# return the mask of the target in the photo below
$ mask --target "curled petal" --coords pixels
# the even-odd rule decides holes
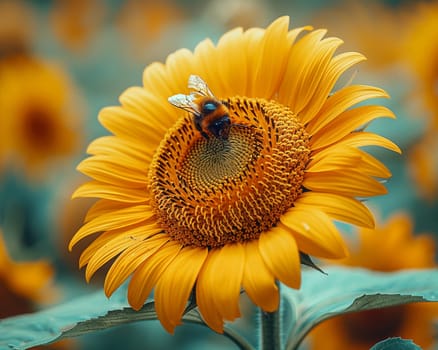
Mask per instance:
[[[253,302],[267,312],[272,312],[278,309],[279,301],[279,292],[275,280],[274,274],[267,267],[260,253],[257,241],[252,241],[245,244],[245,266],[242,283],[245,290],[248,295]]]
[[[294,205],[298,208],[306,209],[319,208],[328,215],[335,219],[357,225],[370,228],[374,227],[374,218],[372,214],[369,210],[363,203],[356,199],[332,193],[314,192],[311,191],[303,193]]]
[[[259,241],[259,250],[264,262],[274,276],[282,282],[292,288],[299,288],[301,281],[299,252],[296,241],[291,233],[282,227],[277,226],[268,231],[261,234]]]
[[[69,243],[69,250],[71,250],[76,243],[82,239],[94,233],[104,231],[122,228],[130,226],[146,220],[154,215],[149,205],[137,205],[114,210],[112,210],[95,217],[82,226]]]
[[[182,247],[180,244],[174,241],[169,241],[154,254],[144,261],[135,271],[130,281],[128,288],[128,300],[133,309],[138,310],[142,307],[160,277],[172,261],[179,253]]]
[[[185,247],[179,253],[162,274],[157,283],[155,294],[155,305],[158,317],[163,326],[168,332],[173,333],[174,328],[179,324],[189,296],[192,290],[201,268],[208,254],[208,250],[199,248]]]
[[[348,256],[348,250],[339,232],[326,214],[316,209],[308,209],[304,210],[299,208],[291,208],[280,219],[283,226],[288,229],[293,235],[297,243],[299,250],[310,255],[325,258],[342,258]]]
[[[106,275],[104,286],[105,294],[109,297],[140,265],[144,261],[149,257],[154,254],[169,241],[169,236],[165,234],[161,234],[159,235],[155,235],[150,238],[143,241],[139,241],[124,250],[117,258],[111,266]]]
[[[231,321],[240,316],[239,302],[239,298],[245,259],[245,252],[243,244],[229,244],[219,248],[211,250],[207,259],[199,275],[196,291],[198,305],[206,323],[213,329],[219,333],[223,333],[223,320],[229,320]]]

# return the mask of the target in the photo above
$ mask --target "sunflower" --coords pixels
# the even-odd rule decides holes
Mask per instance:
[[[0,113],[5,140],[3,140],[10,159],[20,163],[29,177],[37,177],[45,172],[46,166],[52,158],[67,156],[73,153],[79,145],[79,137],[78,128],[81,115],[78,106],[73,104],[74,89],[65,72],[51,64],[31,58],[17,58],[0,64]]]
[[[409,30],[405,40],[403,57],[411,71],[415,85],[412,94],[422,107],[422,111],[416,114],[423,114],[427,117],[425,133],[420,141],[413,146],[409,154],[409,165],[415,181],[422,196],[430,200],[436,198],[438,191],[438,165],[435,154],[436,154],[438,127],[438,101],[437,97],[438,75],[438,3],[421,3],[416,6],[408,25]]]
[[[310,333],[312,349],[352,349],[363,350],[368,349],[377,342],[389,337],[398,336],[407,339],[411,339],[423,348],[427,348],[433,344],[434,338],[433,320],[438,316],[438,308],[434,305],[427,303],[416,303],[382,309],[366,311],[337,317],[322,323]],[[435,266],[435,246],[433,237],[427,234],[413,235],[412,221],[408,215],[403,213],[397,213],[388,219],[386,223],[375,229],[368,229],[362,228],[359,232],[359,243],[356,250],[346,259],[336,261],[338,263],[350,266],[363,267],[378,271],[388,272],[413,268],[429,268]]]
[[[438,160],[436,156],[436,153],[438,149],[438,142],[436,133],[429,129],[419,142],[412,146],[412,147],[409,151],[409,156],[408,160],[409,170],[418,187],[418,190],[421,196],[431,202],[435,199],[438,194]]]
[[[272,11],[270,3],[260,0],[214,0],[209,3],[204,10],[203,15],[208,21],[226,28],[233,28],[236,26],[240,26],[244,28],[248,28],[254,26],[254,24],[266,21],[266,19]]]
[[[6,166],[5,166],[7,161],[5,160],[7,159],[8,147],[7,143],[5,141],[6,136],[5,131],[4,133],[5,128],[2,121],[2,118],[0,118],[0,176],[5,170]]]
[[[327,7],[316,13],[315,20],[316,23],[325,23],[336,36],[339,33],[343,33],[344,39],[348,39],[348,49],[360,50],[365,53],[368,59],[367,66],[372,69],[385,69],[390,68],[400,61],[403,44],[404,35],[407,31],[406,26],[401,26],[400,23],[406,23],[408,16],[405,11],[387,6],[382,1],[370,1],[362,2],[342,1],[336,6]]]
[[[72,180],[66,181],[63,186],[63,190],[58,192],[58,196],[55,204],[57,209],[55,217],[56,246],[55,246],[64,266],[68,269],[70,273],[78,274],[77,263],[81,250],[87,247],[92,241],[94,237],[89,237],[81,241],[73,253],[69,253],[65,248],[68,243],[76,232],[83,224],[83,220],[87,212],[89,207],[93,205],[97,200],[93,198],[79,198],[73,201],[70,199],[72,191],[87,180],[81,176]],[[101,283],[103,280],[105,269],[101,268],[94,277],[94,283]]]
[[[224,320],[233,320],[240,316],[239,295],[242,287],[256,305],[271,313],[279,307],[278,281],[292,288],[300,287],[300,253],[325,258],[344,258],[348,251],[332,218],[367,227],[373,227],[373,216],[358,198],[385,194],[386,190],[378,179],[390,177],[390,173],[384,165],[357,147],[375,145],[398,151],[398,147],[383,137],[359,129],[365,124],[380,116],[394,117],[386,107],[375,105],[352,106],[371,98],[388,97],[383,90],[370,86],[354,85],[331,91],[339,76],[350,67],[364,59],[363,55],[353,52],[334,54],[343,41],[336,38],[323,38],[327,31],[306,27],[289,30],[289,17],[281,17],[266,28],[234,29],[222,36],[216,46],[208,38],[191,51],[182,49],[170,55],[165,64],[153,63],[144,70],[143,87],[131,87],[120,96],[121,106],[103,108],[98,119],[113,135],[97,138],[88,148],[89,157],[81,162],[77,169],[94,179],[77,189],[73,197],[96,197],[100,199],[89,210],[84,224],[70,241],[70,249],[85,237],[100,233],[81,255],[80,266],[86,266],[86,280],[108,261],[115,259],[105,278],[104,289],[108,297],[131,275],[128,290],[128,300],[133,309],[140,309],[153,288],[157,315],[165,329],[170,332],[179,324],[190,294],[194,289],[198,307],[206,323],[215,331],[222,332]],[[193,121],[194,115],[172,105],[168,100],[194,103],[202,93],[216,96],[204,110],[217,106],[228,114],[205,117],[203,125],[214,129],[220,137],[200,133]],[[188,83],[193,87],[194,77],[202,86],[190,94]],[[232,122],[227,131],[223,127],[227,120]]]
[[[405,37],[404,45],[403,58],[409,65],[413,74],[416,84],[414,93],[420,99],[432,118],[431,127],[436,134],[438,127],[438,102],[437,95],[438,73],[438,67],[437,63],[438,57],[438,5],[435,1],[430,3],[419,3],[415,8],[408,24],[408,33]]]
[[[54,2],[50,14],[50,22],[53,32],[61,42],[65,46],[73,51],[78,52],[86,48],[103,25],[106,16],[108,12],[104,1],[100,0],[64,0]]]
[[[19,0],[4,0],[0,2],[0,60],[18,55],[26,55],[30,53],[32,38],[32,33],[34,33],[35,25],[31,6],[26,2]]]
[[[15,262],[9,257],[1,230],[0,231],[0,319],[11,316],[31,312],[35,303],[46,302],[52,300],[56,294],[50,283],[53,279],[54,269],[47,261]]]
[[[183,9],[179,7],[177,3],[173,1],[164,0],[159,2],[150,2],[138,0],[129,0],[124,3],[117,18],[117,23],[121,31],[126,39],[137,52],[143,56],[145,51],[148,51],[157,45],[168,27],[175,26],[184,19],[185,15]],[[148,43],[150,47],[146,50]]]

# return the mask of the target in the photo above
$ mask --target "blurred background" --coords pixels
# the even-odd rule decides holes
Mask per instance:
[[[209,36],[214,42],[226,31],[235,27],[265,26],[280,15],[290,15],[293,27],[310,24],[317,28],[328,28],[328,36],[337,36],[346,41],[340,51],[358,50],[369,59],[358,66],[353,82],[380,86],[390,93],[392,99],[381,102],[393,110],[398,117],[397,121],[382,119],[372,124],[369,129],[389,138],[402,148],[402,156],[383,150],[370,149],[389,168],[394,176],[387,182],[388,195],[368,200],[368,205],[377,216],[378,227],[369,238],[370,232],[356,232],[350,237],[353,255],[345,264],[389,271],[407,268],[435,266],[438,221],[438,1],[336,1],[308,0],[304,2],[283,0],[143,0],[52,0],[0,0],[0,318],[31,312],[101,288],[103,274],[86,283],[77,266],[81,246],[69,253],[66,245],[81,223],[91,200],[70,200],[72,192],[84,179],[75,169],[91,140],[107,133],[97,122],[98,111],[105,106],[118,104],[118,97],[128,86],[141,85],[143,68],[154,61],[164,61],[168,54],[182,47],[193,49],[199,41]],[[155,322],[130,325],[49,346],[60,349],[180,349],[204,349],[207,343],[210,349],[235,349],[230,342],[199,326],[186,325],[177,329],[172,338]],[[240,320],[239,328],[256,343],[253,314],[249,311],[249,321]],[[340,325],[324,335],[324,339],[350,336]],[[319,349],[316,332],[303,347]],[[424,335],[427,346],[433,344],[433,333]],[[425,321],[429,326],[438,313],[432,312]],[[404,311],[403,315],[418,312],[424,315],[425,311]],[[352,343],[344,347],[350,349],[361,347]],[[393,237],[388,244],[379,244],[388,237]],[[373,315],[367,315],[364,320],[372,320]],[[356,323],[363,329],[363,320]]]

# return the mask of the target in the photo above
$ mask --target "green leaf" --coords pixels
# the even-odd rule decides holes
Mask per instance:
[[[102,290],[55,307],[31,314],[23,315],[0,320],[0,349],[27,349],[35,346],[47,344],[65,338],[75,337],[124,324],[138,321],[153,320],[157,319],[154,302],[148,302],[138,312],[129,307],[126,301],[126,286],[122,286],[110,299],[106,298]],[[225,326],[224,335],[244,350],[254,350],[250,343],[231,328]],[[196,309],[196,304],[190,301],[184,313],[183,319],[188,322],[206,326]]]
[[[123,287],[109,299],[105,297],[103,291],[99,291],[94,293],[36,313],[23,315],[0,320],[0,349],[6,348],[15,349],[23,349],[52,342],[60,337],[75,336],[95,330],[107,328],[116,325],[141,319],[156,319],[156,315],[152,303],[146,304],[138,314],[130,308],[126,300],[126,289]],[[88,320],[93,320],[93,322],[88,322]]]
[[[303,285],[299,291],[282,287],[282,294],[288,302],[283,304],[290,314],[287,349],[294,349],[301,341],[310,329],[323,320],[343,313],[422,301],[438,301],[438,270],[412,270],[389,274],[372,272],[366,270],[335,267],[324,268],[326,275],[312,269],[303,273]],[[64,338],[76,336],[136,321],[157,319],[153,303],[149,302],[139,311],[131,310],[126,301],[126,286],[122,286],[109,300],[101,291],[40,312],[0,320],[0,349],[24,349],[45,344]],[[193,303],[189,303],[184,316],[185,321],[205,325]],[[225,335],[243,349],[252,349],[252,345],[231,329],[225,328]]]
[[[303,273],[303,282],[300,290],[293,290],[286,287],[282,288],[282,294],[286,302],[284,308],[289,316],[287,333],[288,337],[286,349],[291,350],[296,348],[311,329],[321,322],[332,317],[350,312],[361,311],[398,305],[415,302],[438,301],[438,269],[411,270],[389,273],[377,272],[364,269],[331,266],[323,268],[327,275],[322,274],[314,270],[308,270]]]
[[[407,340],[397,337],[395,338],[389,338],[385,340],[379,342],[373,346],[370,350],[420,350],[422,349],[410,340]]]

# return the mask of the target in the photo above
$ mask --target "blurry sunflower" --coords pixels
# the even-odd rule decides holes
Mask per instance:
[[[25,55],[29,53],[31,46],[32,35],[34,31],[34,20],[31,8],[26,2],[18,0],[2,0],[0,3],[0,60],[18,55]]]
[[[223,26],[226,28],[233,28],[236,26],[240,26],[244,28],[248,28],[253,26],[257,23],[264,23],[269,16],[271,12],[270,6],[273,4],[262,0],[215,0],[209,2],[203,12],[203,15],[208,22]]]
[[[33,59],[17,59],[0,64],[0,112],[7,151],[12,154],[9,158],[17,163],[21,161],[26,173],[30,177],[37,177],[45,172],[48,161],[56,157],[71,155],[79,145],[78,123],[81,119],[78,106],[73,104],[73,90],[71,82],[63,71],[52,65]]]
[[[78,198],[72,202],[71,198],[71,194],[73,190],[86,181],[85,176],[81,176],[73,180],[69,180],[63,183],[62,190],[57,192],[55,220],[56,244],[57,252],[60,258],[70,273],[79,274],[77,267],[77,262],[79,258],[80,251],[84,249],[93,241],[93,237],[88,237],[79,242],[77,248],[73,253],[69,253],[65,248],[70,240],[83,224],[83,220],[89,208],[96,202],[96,198]],[[94,283],[102,283],[106,270],[102,267],[94,276]]]
[[[106,13],[105,1],[99,0],[60,0],[53,3],[50,20],[54,33],[65,46],[74,51],[82,50],[88,46],[92,38],[103,24]]]
[[[432,127],[436,133],[438,130],[438,31],[438,3],[434,2],[426,3],[420,2],[412,12],[408,26],[408,34],[405,38],[403,57],[410,65],[414,78],[417,83],[415,87],[415,95],[419,97],[430,114],[432,118]]]
[[[427,118],[427,127],[424,135],[418,143],[414,145],[410,151],[409,157],[410,169],[413,174],[421,194],[426,198],[430,200],[436,198],[438,191],[438,163],[436,157],[438,126],[438,12],[438,3],[419,3],[412,12],[412,17],[408,25],[409,31],[405,43],[403,57],[408,63],[412,73],[414,81],[413,95],[423,108],[423,113]],[[417,107],[417,114],[420,114]]]
[[[438,139],[436,133],[429,129],[421,140],[412,147],[409,151],[409,155],[408,162],[410,171],[421,195],[423,197],[431,201],[438,195],[438,160],[436,156],[438,149]]]
[[[0,230],[0,319],[3,318],[30,312],[34,310],[34,305],[38,303],[51,301],[55,298],[56,293],[50,283],[53,278],[54,271],[51,265],[45,261],[21,262],[14,262],[9,256]]]
[[[366,2],[354,1],[342,1],[336,6],[328,6],[324,9],[318,12],[314,19],[316,23],[323,23],[336,35],[342,33],[348,49],[359,50],[365,53],[368,59],[367,65],[375,69],[386,69],[394,65],[394,63],[399,62],[402,48],[404,34],[407,28],[399,23],[405,23],[407,15],[404,11],[398,10],[387,6],[381,1],[375,1],[371,0]]]
[[[163,49],[162,45],[166,45],[166,43],[174,40],[162,40],[164,34],[173,26],[175,26],[183,20],[185,16],[183,9],[174,1],[170,0],[154,1],[130,0],[123,3],[118,16],[117,23],[119,28],[124,35],[124,40],[131,44],[129,48],[132,48],[133,54],[143,59],[146,52],[150,52],[151,50],[158,51]]]
[[[0,118],[0,178],[6,167],[6,163],[8,147],[5,141],[6,135],[4,131],[5,129],[4,124],[3,126],[2,118]]]
[[[195,288],[197,305],[206,323],[217,332],[223,332],[223,321],[240,317],[239,296],[242,286],[254,303],[266,311],[275,311],[280,303],[277,280],[295,289],[300,287],[300,253],[327,258],[341,258],[347,256],[347,248],[331,219],[336,219],[367,227],[373,227],[373,216],[357,198],[385,194],[387,189],[377,180],[391,175],[384,165],[357,147],[375,145],[398,151],[398,147],[384,138],[359,128],[378,117],[394,115],[387,108],[375,105],[352,107],[368,99],[388,96],[382,89],[361,85],[348,86],[333,92],[333,86],[344,71],[365,58],[354,52],[334,54],[343,41],[337,38],[323,38],[327,30],[316,30],[297,38],[310,27],[288,30],[289,17],[280,17],[266,29],[254,28],[244,31],[239,28],[224,34],[216,46],[208,39],[200,43],[193,52],[183,49],[170,55],[165,64],[153,63],[144,70],[142,87],[131,87],[120,96],[121,106],[103,108],[98,119],[113,135],[100,138],[90,144],[88,151],[91,155],[78,166],[79,170],[94,179],[78,188],[73,196],[101,198],[89,210],[85,223],[70,242],[70,249],[82,239],[96,233],[100,233],[81,255],[80,266],[86,266],[87,281],[102,265],[115,258],[103,285],[108,297],[131,275],[127,298],[134,309],[140,309],[154,287],[157,316],[170,333],[179,324],[190,294]],[[220,111],[228,110],[231,126],[226,130],[226,119],[204,119],[204,137],[195,126],[192,114],[172,106],[167,99],[191,101],[198,93],[189,94],[188,79],[193,86],[194,74],[200,85],[194,87],[206,93],[213,92],[218,99],[205,106],[204,112],[220,105]],[[213,129],[219,137],[208,134]]]
[[[350,314],[334,318],[324,322],[314,329],[310,334],[312,349],[340,350],[345,349],[368,349],[377,342],[389,337],[397,336],[407,339],[413,339],[415,343],[425,348],[431,346],[434,340],[433,320],[438,316],[438,308],[432,303],[416,303]],[[343,265],[368,268],[372,270],[388,272],[413,268],[429,268],[435,266],[435,248],[433,236],[425,234],[414,236],[411,218],[406,214],[399,213],[390,217],[386,223],[375,229],[362,228],[359,232],[359,242],[356,250],[351,253],[350,257],[336,262]]]

